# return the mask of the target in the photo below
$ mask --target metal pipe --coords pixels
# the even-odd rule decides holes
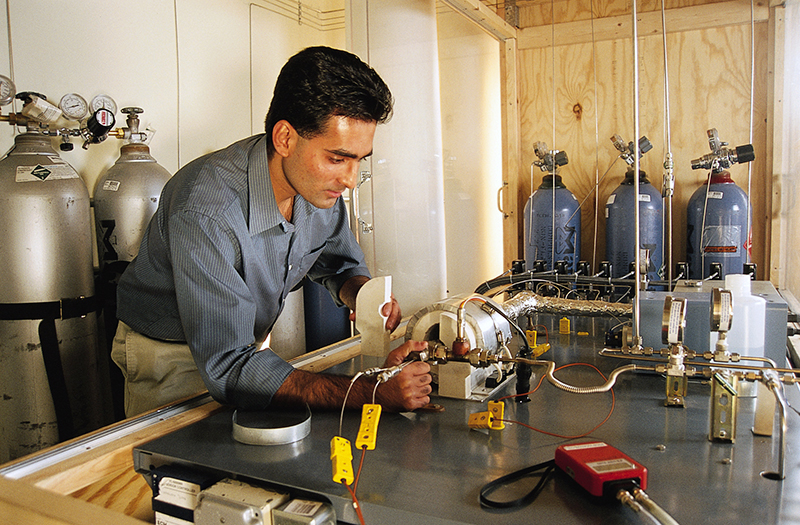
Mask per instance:
[[[662,40],[664,57],[664,69],[665,119],[665,125],[667,149],[664,166],[665,170],[663,193],[664,194],[666,215],[664,222],[667,233],[667,278],[668,282],[672,283],[672,271],[673,261],[672,257],[673,231],[672,224],[673,220],[672,215],[672,210],[674,191],[674,164],[672,159],[671,144],[671,132],[669,90],[669,77],[666,28],[666,18],[664,0],[661,1]],[[672,292],[671,283],[667,291]]]
[[[774,371],[766,370],[763,374],[762,378],[765,383],[773,393],[780,407],[780,428],[778,458],[778,466],[777,479],[781,480],[785,479],[785,457],[787,424],[786,420],[786,416],[788,409],[787,402],[783,393],[781,383],[777,375]]]
[[[634,230],[635,244],[636,292],[634,296],[633,319],[633,347],[641,347],[642,341],[640,333],[640,292],[643,287],[639,284],[641,279],[640,220],[639,194],[640,188],[640,160],[641,152],[638,140],[640,136],[639,107],[639,61],[638,38],[638,20],[637,1],[633,0],[632,5],[632,25],[633,33],[632,37],[633,51],[633,70],[634,74],[633,85],[634,98],[633,102],[634,108],[634,193]]]
[[[679,525],[677,521],[651,499],[643,490],[637,488],[633,490],[634,499],[656,518],[656,520],[665,525]]]
[[[716,362],[693,361],[684,361],[684,365],[692,366],[711,367],[739,370],[756,370],[761,371],[768,370],[772,370],[777,373],[786,374],[800,374],[800,369],[784,368],[775,366],[769,367],[751,366],[740,364]],[[603,348],[598,354],[605,357],[613,357],[623,359],[632,359],[667,364],[667,360],[662,358],[657,357],[626,353],[621,353],[618,349],[608,348]],[[784,377],[784,381],[795,383],[800,382],[800,378]],[[758,361],[769,360],[765,358],[756,358],[742,357],[743,360],[753,360]]]

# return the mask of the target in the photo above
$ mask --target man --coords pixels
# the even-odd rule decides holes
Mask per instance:
[[[356,184],[360,161],[371,154],[376,124],[387,121],[392,111],[392,94],[377,73],[352,54],[317,46],[302,51],[287,61],[277,80],[265,127],[267,134],[254,136],[195,160],[177,172],[164,188],[157,210],[144,235],[138,256],[124,272],[118,287],[118,317],[120,321],[111,356],[126,376],[126,415],[130,416],[207,388],[217,401],[245,408],[308,403],[312,408],[340,408],[351,379],[296,370],[268,349],[259,349],[281,311],[285,298],[306,276],[326,286],[336,301],[354,310],[357,292],[370,277],[362,253],[348,227],[342,192]],[[376,390],[377,400],[387,410],[413,410],[429,403],[430,384],[429,365],[416,361]],[[348,406],[355,407],[371,401],[375,379],[358,379],[348,397]],[[410,352],[422,350],[426,343],[408,342],[388,355],[386,366],[398,365]],[[397,327],[402,313],[395,300],[384,308],[389,331]]]

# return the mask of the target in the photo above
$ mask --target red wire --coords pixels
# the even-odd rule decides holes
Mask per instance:
[[[546,343],[549,343],[549,332],[547,326],[542,324],[537,324],[539,325],[535,325],[534,328],[543,327],[545,332],[546,338]]]
[[[354,491],[350,486],[345,483],[341,483],[346,486],[351,495],[353,502],[354,508],[358,516],[361,525],[364,525],[364,520],[362,512]]]
[[[539,382],[535,388],[527,393],[515,394],[498,398],[497,401],[501,401],[512,398],[526,396],[533,393],[537,391],[541,385],[545,376],[543,374],[540,378]]]
[[[613,413],[615,406],[615,394],[613,388],[611,388],[612,402],[610,410],[605,419],[589,431],[579,435],[571,436],[567,436],[549,432],[539,429],[518,421],[503,419],[499,421],[518,424],[537,432],[547,435],[565,439],[573,439],[583,437],[589,435],[606,423]],[[605,380],[607,379],[602,372],[593,365],[586,363],[572,363],[556,368],[555,372],[565,368],[578,365],[592,367]],[[517,394],[498,399],[498,401],[519,396],[527,395],[535,392],[541,385],[545,375],[543,375],[540,379],[536,387],[532,391],[525,394]]]
[[[359,480],[361,472],[363,467],[365,455],[367,449],[365,444],[362,448],[362,452],[361,457],[355,479],[353,487],[354,494],[357,490]]]

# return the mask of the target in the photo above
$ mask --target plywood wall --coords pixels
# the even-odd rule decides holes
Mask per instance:
[[[752,140],[757,160],[750,165],[735,165],[729,170],[737,184],[746,190],[749,183],[753,212],[753,261],[758,264],[760,278],[765,277],[768,239],[769,179],[766,175],[768,66],[768,8],[747,2],[731,2],[666,5],[666,55],[669,69],[665,75],[660,3],[647,1],[638,7],[639,131],[651,140],[653,148],[640,163],[656,187],[661,188],[665,155],[670,149],[675,163],[674,230],[673,261],[686,260],[686,205],[693,192],[705,181],[707,171],[692,171],[690,161],[709,152],[706,130],[717,127],[720,138],[734,146],[751,143],[751,90],[753,115]],[[518,37],[517,66],[520,137],[517,207],[518,230],[522,235],[522,210],[532,190],[539,186],[543,175],[536,167],[531,181],[531,164],[535,159],[533,143],[544,140],[550,148],[567,151],[571,162],[561,170],[565,183],[583,205],[581,259],[598,263],[605,257],[605,201],[623,178],[627,166],[620,159],[609,169],[618,154],[609,137],[619,133],[626,141],[634,140],[634,57],[630,3],[612,1],[593,4],[586,0],[519,2],[521,30]],[[667,146],[665,84],[669,82],[671,148]],[[751,34],[756,52],[751,54]],[[750,74],[754,56],[755,74]]]

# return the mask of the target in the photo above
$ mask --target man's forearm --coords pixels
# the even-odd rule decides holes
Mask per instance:
[[[356,299],[358,292],[361,288],[369,279],[368,277],[361,275],[357,275],[352,277],[345,282],[340,289],[339,294],[340,300],[352,310],[355,311],[356,307]]]
[[[286,405],[299,406],[307,403],[311,408],[327,410],[340,409],[346,393],[351,383],[351,378],[340,376],[307,372],[302,370],[294,370],[286,379],[280,388],[273,396],[272,405]],[[350,391],[347,401],[347,408],[360,408],[363,404],[372,402],[372,396],[376,382],[374,378],[366,378],[362,377],[357,380]]]

